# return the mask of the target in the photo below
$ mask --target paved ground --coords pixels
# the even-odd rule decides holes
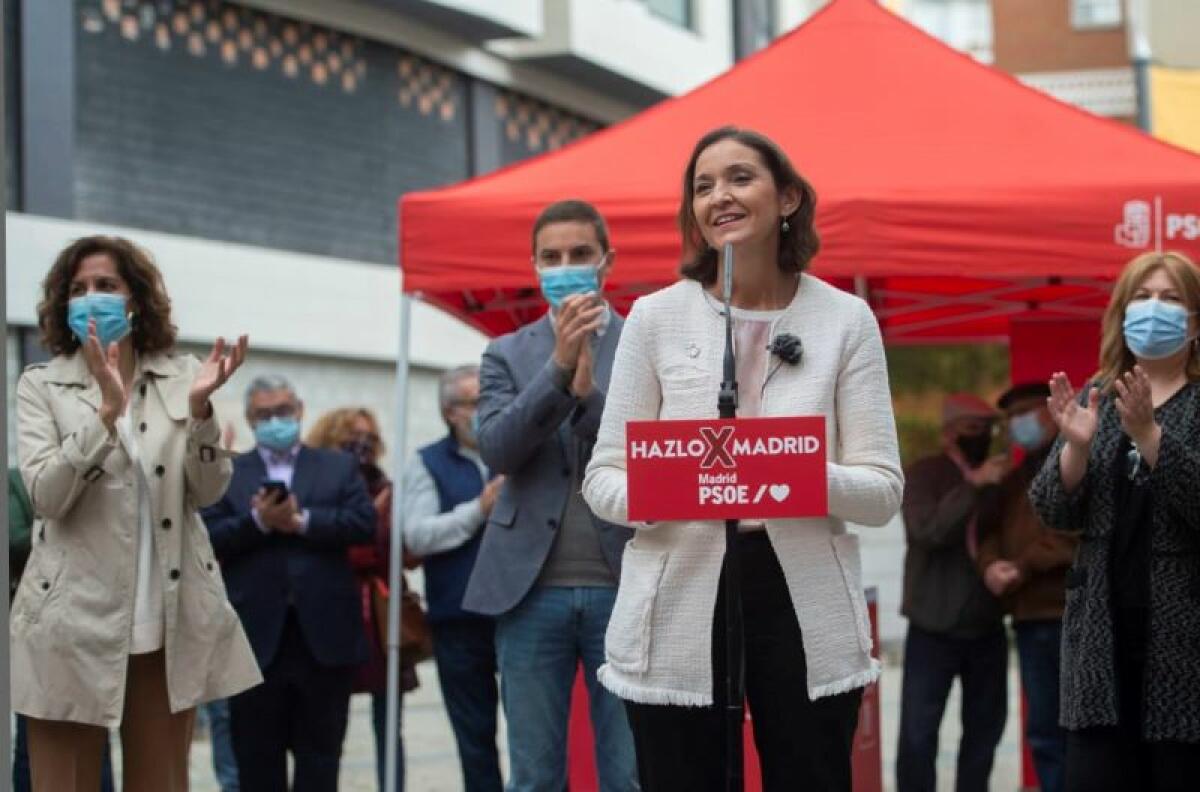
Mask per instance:
[[[405,699],[404,730],[408,768],[408,792],[456,792],[462,789],[453,739],[442,706],[432,663],[421,666],[422,687]],[[376,792],[373,739],[370,724],[370,701],[364,695],[353,699],[349,733],[342,765],[341,789],[347,792]],[[1010,716],[1003,740],[997,754],[991,792],[1015,792],[1020,789],[1018,752],[1016,659],[1014,654],[1010,667]],[[898,719],[901,672],[897,665],[887,664],[882,681],[882,700],[885,789],[891,790]],[[956,685],[943,725],[938,763],[939,789],[952,790],[957,741],[961,732],[958,717],[958,689]],[[219,792],[211,771],[209,746],[206,735],[200,734],[194,744],[191,756],[193,788],[196,792]]]

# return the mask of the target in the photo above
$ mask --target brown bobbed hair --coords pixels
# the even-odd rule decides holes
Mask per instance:
[[[124,238],[99,235],[79,238],[59,253],[42,284],[43,296],[37,308],[42,344],[54,355],[70,355],[82,345],[69,327],[67,321],[71,282],[84,259],[95,254],[106,254],[116,265],[117,271],[131,292],[128,307],[132,314],[132,343],[137,353],[151,353],[171,350],[175,344],[177,329],[171,322],[170,303],[161,274],[148,252]]]
[[[363,407],[346,407],[332,410],[325,413],[315,422],[307,434],[304,444],[311,447],[340,450],[355,437],[354,423],[359,418],[363,418],[371,427],[371,432],[380,438],[376,453],[382,455],[385,449],[378,421],[372,411]]]
[[[1116,379],[1132,369],[1137,361],[1125,343],[1123,325],[1126,310],[1141,283],[1156,270],[1163,268],[1182,295],[1186,308],[1193,315],[1200,310],[1200,273],[1193,262],[1180,252],[1148,252],[1135,257],[1124,268],[1114,285],[1109,303],[1103,315],[1099,367],[1095,380],[1105,391],[1111,388]],[[1192,340],[1193,350],[1186,363],[1186,374],[1189,381],[1200,381],[1200,354],[1195,353],[1197,341]]]
[[[706,133],[695,145],[684,172],[682,197],[678,214],[678,222],[682,236],[683,253],[680,271],[682,276],[709,286],[716,281],[719,253],[705,242],[693,211],[695,169],[699,157],[708,147],[725,140],[733,140],[757,152],[772,176],[777,190],[781,192],[790,187],[795,189],[800,199],[799,207],[786,219],[791,229],[786,233],[780,232],[778,262],[781,272],[802,273],[819,250],[820,242],[815,226],[816,193],[810,183],[798,173],[782,149],[761,133],[733,126],[724,126]]]

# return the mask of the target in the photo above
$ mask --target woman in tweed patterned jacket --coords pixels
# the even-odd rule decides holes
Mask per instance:
[[[845,524],[883,525],[898,511],[903,487],[882,342],[876,321],[865,302],[802,272],[819,245],[813,224],[816,195],[774,144],[754,132],[727,127],[709,133],[697,143],[685,173],[680,215],[685,254],[684,280],[636,301],[621,336],[600,429],[584,484],[584,495],[599,518],[628,522],[625,426],[629,420],[715,418],[725,329],[717,252],[730,242],[736,252],[732,314],[737,355],[738,417],[822,415],[826,420],[828,517],[745,521],[738,541],[745,643],[745,681],[766,792],[851,790],[850,750],[863,688],[878,677],[862,588],[858,538]],[[598,673],[603,685],[626,701],[643,792],[724,790],[724,601],[718,591],[726,549],[720,521],[668,521],[638,525],[624,552],[619,588],[606,635],[606,663]]]
[[[1190,261],[1180,254],[1145,253],[1129,263],[1117,281],[1103,319],[1099,374],[1084,393],[1076,394],[1062,372],[1051,379],[1050,409],[1062,433],[1030,491],[1031,500],[1044,521],[1052,528],[1080,533],[1081,545],[1068,577],[1063,636],[1061,723],[1068,731],[1066,778],[1068,790],[1194,790],[1200,778],[1200,353],[1196,315],[1200,307],[1200,275]]]

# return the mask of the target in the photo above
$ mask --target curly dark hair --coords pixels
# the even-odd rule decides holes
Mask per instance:
[[[711,146],[724,140],[733,140],[756,151],[771,174],[777,190],[793,187],[801,199],[799,206],[787,219],[791,230],[780,234],[778,264],[782,272],[801,273],[820,249],[820,241],[814,222],[817,197],[811,184],[798,173],[780,147],[761,133],[733,126],[724,126],[706,133],[697,143],[688,161],[683,178],[683,192],[678,214],[678,223],[682,234],[683,252],[680,272],[682,276],[710,286],[717,278],[718,252],[707,244],[703,237],[693,211],[695,169],[699,156]]]
[[[97,235],[78,239],[60,252],[42,283],[43,297],[37,308],[42,344],[54,355],[70,355],[82,345],[67,324],[71,282],[84,259],[95,254],[107,254],[115,263],[119,274],[131,291],[130,308],[132,315],[132,342],[137,353],[149,353],[170,350],[175,344],[177,329],[171,322],[170,303],[161,274],[148,253],[125,238]]]

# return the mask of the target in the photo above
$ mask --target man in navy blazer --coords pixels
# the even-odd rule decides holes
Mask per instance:
[[[630,792],[638,788],[632,737],[622,703],[599,684],[596,674],[604,659],[604,639],[620,576],[621,555],[632,530],[596,519],[582,498],[581,483],[597,433],[622,321],[601,298],[602,283],[614,260],[604,220],[590,203],[572,200],[554,203],[541,212],[533,227],[534,265],[551,310],[543,319],[492,342],[481,362],[477,441],[482,459],[492,471],[508,477],[489,516],[463,602],[464,609],[497,617],[496,644],[510,755],[510,792],[558,792],[566,786],[566,739],[570,697],[578,663],[583,663],[594,730],[600,792]]]
[[[255,378],[246,392],[246,416],[255,432],[257,447],[235,459],[232,479],[223,499],[202,513],[221,564],[230,601],[237,610],[264,675],[264,683],[229,700],[232,735],[242,789],[286,792],[288,750],[294,755],[296,790],[336,790],[354,669],[367,658],[358,591],[346,551],[349,545],[370,543],[374,538],[376,515],[355,460],[350,454],[306,447],[298,441],[303,407],[290,383],[281,376]]]

